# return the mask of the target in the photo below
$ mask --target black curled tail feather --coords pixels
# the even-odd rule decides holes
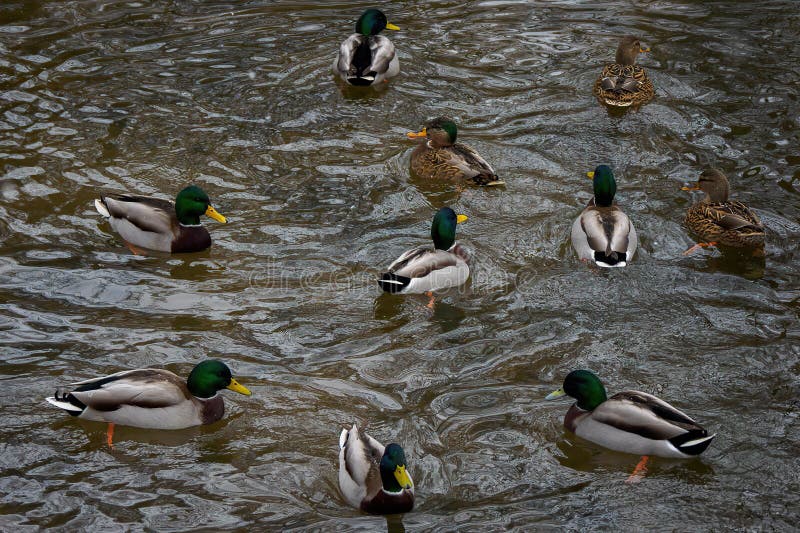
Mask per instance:
[[[60,397],[58,388],[54,394],[54,398],[58,401],[68,403],[77,407],[81,409],[81,411],[66,411],[72,416],[78,416],[88,407],[69,392],[62,393]]]
[[[595,251],[594,254],[594,258],[595,262],[599,262],[613,266],[621,262],[625,262],[627,259],[627,253],[621,252],[610,251],[610,253],[605,252]]]
[[[714,439],[716,435],[708,436],[706,429],[694,429],[670,439],[668,441],[680,451],[688,455],[698,455],[705,451]]]
[[[378,284],[385,292],[394,293],[398,293],[405,289],[411,283],[411,278],[391,273],[383,273],[378,281],[377,279]]]

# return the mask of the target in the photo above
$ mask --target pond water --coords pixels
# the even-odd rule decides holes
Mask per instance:
[[[0,377],[0,525],[4,530],[29,528],[169,530],[254,528],[375,530],[628,529],[791,529],[797,525],[800,494],[798,479],[798,254],[800,179],[800,19],[795,2],[617,2],[501,1],[393,2],[380,6],[401,30],[392,34],[403,72],[382,91],[360,92],[338,86],[329,69],[336,51],[367,2],[6,2],[0,8]],[[118,427],[113,451],[105,446],[105,425],[70,418],[43,402],[57,386],[130,368],[163,366],[183,375],[206,356],[224,359],[253,396],[226,395],[227,416],[213,425],[169,433]],[[643,483],[623,483],[640,458],[602,450],[565,432],[561,421],[570,403],[542,401],[571,369],[592,368],[613,392],[629,388],[656,393],[719,434],[704,456],[690,461],[652,460]],[[103,192],[127,191],[169,198],[189,182],[202,185],[229,224],[204,220],[215,242],[208,252],[178,256],[134,256],[94,211],[93,199]],[[403,444],[417,488],[416,508],[400,518],[368,517],[345,505],[337,487],[337,433],[355,420],[379,440]],[[474,257],[467,287],[441,294],[430,311],[425,297],[381,295],[374,278],[404,249],[427,242],[432,214],[444,204],[470,216],[457,235]],[[712,164],[731,178],[733,196],[755,208],[768,229],[765,261],[755,263],[711,249],[683,257],[692,240],[683,225],[684,210],[698,197],[679,190]],[[592,194],[586,172],[602,162],[615,168],[619,202],[638,229],[641,248],[628,268],[602,272],[577,262],[569,243],[570,225]],[[408,178],[412,143],[404,134],[442,113],[458,119],[461,140],[477,148],[506,182],[506,187],[463,189]],[[656,98],[636,112],[610,113],[591,94],[592,84],[622,34],[637,34],[652,51],[639,59],[655,82]]]

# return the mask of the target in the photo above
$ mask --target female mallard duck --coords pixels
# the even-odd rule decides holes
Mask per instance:
[[[624,391],[607,398],[605,387],[595,374],[587,370],[575,370],[567,375],[562,387],[547,396],[547,400],[569,395],[578,401],[569,408],[564,420],[564,426],[572,433],[587,440],[613,450],[640,455],[650,455],[671,458],[687,458],[698,455],[708,447],[715,435],[709,436],[706,430],[685,414],[664,401],[652,395],[637,391]]]
[[[606,65],[594,85],[594,92],[602,103],[616,107],[640,106],[653,98],[654,94],[654,86],[643,68],[635,64],[636,58],[639,53],[644,53],[650,50],[641,48],[639,39],[633,36],[626,36],[621,39],[616,52],[615,63]]]
[[[391,293],[423,293],[458,286],[464,283],[469,276],[468,255],[460,245],[455,243],[456,225],[467,220],[466,215],[458,215],[448,207],[443,207],[434,216],[431,228],[431,236],[435,247],[423,246],[406,251],[388,267],[388,272],[381,275],[378,283],[384,291]]]
[[[218,394],[218,390],[227,389],[249,396],[251,392],[234,379],[228,366],[218,360],[206,360],[196,365],[185,381],[170,371],[159,369],[139,369],[121,372],[72,384],[75,388],[47,398],[48,402],[74,416],[88,420],[109,422],[108,442],[110,446],[114,424],[154,429],[178,429],[212,423],[222,418],[224,411],[223,398]]]
[[[720,244],[732,247],[748,247],[763,249],[765,242],[765,230],[757,215],[742,202],[728,200],[729,192],[729,183],[727,178],[721,171],[712,168],[702,172],[695,186],[681,188],[689,191],[700,190],[705,193],[704,199],[689,208],[686,215],[685,222],[689,229],[703,240],[683,253],[688,254],[700,248]]]
[[[174,202],[155,198],[131,195],[108,195],[95,200],[95,207],[102,216],[108,218],[110,225],[137,254],[135,247],[165,252],[195,252],[207,249],[211,244],[211,238],[208,231],[200,224],[199,217],[204,214],[222,223],[226,223],[226,218],[216,211],[210,204],[209,198],[203,190],[193,185],[180,190]]]
[[[355,86],[368,86],[379,83],[397,75],[400,71],[399,62],[395,52],[395,47],[389,39],[378,34],[384,29],[399,30],[400,28],[388,22],[385,14],[376,9],[368,9],[361,15],[356,23],[355,32],[342,43],[333,66],[334,73],[338,74],[344,81]]]
[[[361,433],[355,423],[350,430],[343,428],[339,440],[339,484],[341,492],[349,504],[366,512],[374,514],[392,514],[408,512],[412,510],[414,503],[414,483],[407,470],[405,454],[401,446],[393,443],[385,447],[380,443],[365,433]]]
[[[480,185],[500,185],[505,183],[499,180],[492,167],[472,147],[456,142],[457,136],[457,126],[452,119],[445,117],[440,117],[427,122],[421,131],[407,133],[408,138],[425,138],[426,141],[418,145],[411,155],[411,166],[412,172],[421,178],[437,180],[471,180]]]
[[[593,180],[594,196],[573,224],[571,235],[572,244],[582,261],[592,261],[599,267],[624,267],[632,259],[637,247],[637,234],[629,218],[613,202],[616,191],[616,183],[611,169],[605,165],[599,165],[594,171],[587,174]]]

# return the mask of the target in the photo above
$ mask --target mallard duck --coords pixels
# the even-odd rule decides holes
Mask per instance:
[[[206,360],[196,365],[186,380],[165,369],[140,369],[125,371],[72,384],[69,391],[56,391],[55,395],[45,399],[50,403],[74,416],[88,420],[110,423],[108,441],[110,446],[114,424],[154,429],[178,429],[212,423],[222,418],[224,411],[223,398],[217,393],[224,388],[249,396],[251,392],[234,379],[228,366],[217,360]]]
[[[407,132],[408,138],[426,138],[425,142],[419,144],[411,154],[411,168],[413,173],[423,179],[444,180],[470,180],[479,185],[503,185],[503,181],[499,180],[495,172],[488,162],[472,148],[464,144],[456,142],[457,136],[457,125],[452,119],[445,117],[440,117],[428,121],[420,132]]]
[[[400,445],[393,443],[385,447],[379,442],[365,433],[361,433],[355,423],[351,429],[342,429],[339,440],[339,484],[342,494],[349,504],[366,512],[374,514],[392,514],[410,512],[414,504],[414,483],[407,470],[405,453]]]
[[[637,247],[637,234],[629,218],[615,205],[616,182],[612,171],[607,165],[598,165],[594,172],[587,173],[588,177],[593,179],[594,196],[573,224],[571,235],[572,244],[582,261],[591,261],[601,267],[624,267],[633,257]]]
[[[354,33],[341,44],[337,57],[333,65],[334,73],[338,74],[344,81],[355,86],[368,86],[379,83],[397,75],[400,70],[399,63],[393,43],[387,38],[378,34],[385,29],[396,30],[400,28],[388,22],[386,16],[378,9],[367,9],[357,20]]]
[[[388,267],[388,272],[381,275],[378,283],[383,290],[390,293],[423,293],[458,286],[464,283],[469,276],[468,255],[460,245],[455,243],[456,225],[467,220],[465,215],[457,215],[450,207],[443,207],[434,216],[431,227],[431,235],[434,246],[423,246],[406,251]]]
[[[706,194],[703,199],[689,208],[686,215],[685,222],[689,229],[700,237],[702,241],[687,250],[685,254],[690,253],[701,247],[713,246],[719,244],[726,246],[742,248],[742,247],[763,248],[765,244],[765,230],[757,215],[743,203],[729,200],[729,183],[727,178],[720,170],[712,168],[702,172],[696,185],[691,187],[682,187],[682,190],[692,191],[701,190]]]
[[[640,455],[650,455],[671,458],[687,458],[698,455],[709,446],[715,435],[708,435],[706,430],[685,414],[664,401],[652,395],[637,391],[622,391],[607,399],[606,391],[599,378],[589,370],[576,370],[569,373],[565,379],[562,387],[547,396],[548,400],[568,395],[578,401],[570,407],[564,419],[564,425],[569,431],[582,438],[613,450]]]
[[[653,98],[654,94],[654,86],[643,68],[635,64],[636,58],[639,53],[650,52],[649,48],[645,49],[641,47],[639,39],[633,36],[626,36],[621,38],[616,53],[615,63],[606,65],[594,85],[594,92],[602,103],[616,107],[640,106]]]
[[[203,251],[211,245],[210,233],[200,224],[199,217],[204,214],[222,223],[227,223],[226,219],[211,206],[207,194],[199,187],[193,185],[185,188],[178,193],[174,202],[156,198],[131,195],[107,195],[95,200],[95,207],[100,214],[108,219],[111,226],[136,253],[136,248],[140,248],[173,253]]]

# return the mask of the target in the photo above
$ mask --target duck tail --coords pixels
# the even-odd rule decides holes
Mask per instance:
[[[370,72],[362,76],[350,76],[346,79],[348,83],[354,86],[369,86],[373,84],[375,80],[374,73]]]
[[[487,172],[482,172],[472,178],[476,184],[483,186],[496,186],[505,185],[505,181],[498,179],[497,175]]]
[[[411,282],[411,278],[391,273],[383,273],[378,281],[377,279],[378,284],[385,292],[392,293],[398,293],[403,291]]]
[[[698,455],[707,449],[711,442],[715,438],[716,434],[708,436],[706,430],[696,429],[687,432],[672,438],[668,440],[676,449],[685,454],[693,456]]]
[[[623,252],[615,252],[609,248],[606,252],[594,251],[594,259],[596,264],[601,267],[622,267],[626,266],[627,253]]]
[[[106,218],[110,218],[110,213],[107,208],[102,197],[94,200],[94,204],[96,209],[100,215]]]
[[[57,390],[53,397],[47,397],[46,401],[55,406],[67,412],[73,416],[78,416],[85,410],[86,406],[71,394],[66,393],[60,396]]]

